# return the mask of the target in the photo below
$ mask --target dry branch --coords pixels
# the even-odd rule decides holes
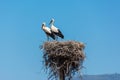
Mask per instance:
[[[42,46],[43,52],[43,57],[45,65],[46,68],[50,70],[50,78],[53,77],[57,78],[61,76],[60,75],[64,73],[65,78],[67,77],[71,78],[72,73],[74,73],[80,70],[85,57],[83,49],[85,48],[85,45],[82,43],[74,41],[59,42],[57,41],[53,41],[49,42],[45,42]],[[59,71],[61,70],[64,72]]]

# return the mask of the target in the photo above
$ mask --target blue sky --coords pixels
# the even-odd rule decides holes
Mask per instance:
[[[39,44],[40,46],[45,40],[46,42],[46,37],[44,33],[41,29],[41,26],[42,22],[46,22],[47,26],[49,26],[48,24],[51,18],[55,18],[55,25],[60,28],[63,33],[65,37],[64,41],[69,40],[74,40],[82,42],[84,42],[86,45],[85,51],[86,55],[86,59],[84,63],[84,65],[86,68],[82,70],[83,74],[97,74],[116,73],[120,73],[120,63],[119,65],[120,57],[119,59],[120,53],[120,21],[120,1],[118,0],[63,0],[58,0],[60,1],[54,0],[49,1],[45,0],[17,0],[19,1],[13,0],[0,0],[0,80],[47,80],[45,71],[43,70],[42,61],[42,53],[39,48]]]

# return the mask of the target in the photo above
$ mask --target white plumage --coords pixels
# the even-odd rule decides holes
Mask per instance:
[[[47,36],[47,40],[49,40],[49,36],[53,39],[55,40],[55,36],[51,30],[50,28],[46,27],[45,23],[46,22],[42,23],[42,28],[44,32],[45,32]]]
[[[50,19],[52,20],[50,21],[51,27],[50,28],[53,33],[57,36],[61,37],[63,40],[64,36],[60,30],[61,29],[59,29],[53,25],[54,23],[54,19]]]
[[[43,30],[48,33],[52,33],[50,29],[50,28],[43,26]]]
[[[54,32],[58,33],[58,28],[56,28],[52,23],[51,28],[51,30]]]

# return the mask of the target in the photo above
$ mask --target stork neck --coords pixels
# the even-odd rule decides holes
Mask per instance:
[[[54,23],[51,23],[51,27],[53,24]]]
[[[54,23],[51,23],[51,27],[53,24]]]
[[[51,24],[52,26],[54,23],[54,21],[52,21]]]
[[[42,26],[42,28],[45,28],[47,26]]]

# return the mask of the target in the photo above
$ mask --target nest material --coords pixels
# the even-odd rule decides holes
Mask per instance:
[[[46,68],[49,69],[50,73],[50,78],[53,77],[58,77],[60,74],[59,70],[63,70],[64,72],[64,76],[67,77],[71,77],[71,75],[75,72],[80,70],[85,57],[83,49],[85,48],[85,45],[82,43],[74,41],[59,42],[57,41],[53,41],[49,42],[46,42],[42,45],[43,47],[42,46],[43,50],[43,57],[45,65]]]

